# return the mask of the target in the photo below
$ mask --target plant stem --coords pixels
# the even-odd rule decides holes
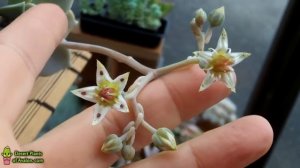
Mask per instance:
[[[205,35],[205,44],[208,44],[210,42],[212,35],[213,31],[212,33],[212,27],[209,27],[206,32]]]
[[[72,49],[84,50],[88,51],[105,55],[129,66],[141,73],[143,74],[147,74],[152,71],[154,70],[138,62],[133,58],[129,56],[127,56],[121,53],[111,49],[105,47],[89,44],[74,42],[70,42],[65,40],[63,41],[62,41],[60,45],[67,48]]]
[[[143,120],[142,124],[147,130],[153,134],[154,133],[158,130],[156,129],[149,124],[149,123],[144,120]]]
[[[66,40],[62,41],[60,45],[67,48],[72,49],[84,50],[101,54],[105,55],[109,57],[122,63],[126,64],[141,73],[146,75],[141,82],[136,85],[137,88],[133,88],[133,93],[129,96],[126,98],[132,101],[133,109],[136,117],[138,118],[140,113],[144,116],[143,111],[139,110],[138,106],[137,97],[138,95],[141,91],[148,83],[154,79],[166,74],[174,70],[188,65],[191,64],[199,63],[199,59],[195,58],[191,58],[165,67],[154,70],[148,67],[147,67],[133,59],[133,58],[108,48],[100,46],[89,44],[74,42],[70,42]],[[153,127],[147,122],[142,118],[139,124],[138,123],[135,127],[136,130],[140,123],[149,131],[153,134],[157,130]],[[202,44],[204,48],[204,36],[201,32]],[[125,133],[121,138],[124,139],[127,135],[129,133]]]
[[[200,35],[195,35],[195,36],[197,43],[199,51],[204,51],[205,43],[205,36],[203,32],[200,32]]]
[[[134,94],[128,99],[132,102],[133,108],[133,110],[137,119],[136,124],[136,130],[140,124],[144,122],[144,112],[142,108],[143,107],[138,107],[139,105],[142,106],[141,104],[138,104],[137,99],[137,97],[140,92],[150,81],[154,79],[154,74],[151,72],[144,77],[142,82],[141,83],[136,85],[137,87],[138,88],[134,89]],[[142,117],[142,118],[139,117],[143,116]],[[151,130],[152,129],[148,130],[151,131]],[[151,127],[153,128],[152,125]]]
[[[192,64],[199,63],[199,59],[195,58],[191,58],[186,60],[185,60],[168,66],[154,70],[154,71],[149,73],[143,78],[137,80],[142,80],[141,83],[135,82],[137,88],[133,88],[133,93],[128,96],[127,98],[132,101],[133,109],[134,112],[136,117],[138,118],[140,113],[144,116],[143,111],[139,110],[138,106],[137,97],[138,95],[141,91],[149,82],[158,77],[168,73],[176,69]],[[156,133],[156,129],[153,127],[142,118],[141,124],[149,131],[153,134],[155,131]],[[136,128],[140,125],[138,124],[140,123],[136,124]]]
[[[187,59],[177,63],[173,64],[160,68],[156,69],[153,73],[155,74],[155,78],[162,76],[174,70],[191,64],[197,64],[199,63],[199,59],[197,58],[189,58],[191,59]]]
[[[121,140],[123,141],[127,140],[126,141],[132,136],[135,134],[135,128],[133,127],[131,127],[128,131],[121,136],[120,137]]]

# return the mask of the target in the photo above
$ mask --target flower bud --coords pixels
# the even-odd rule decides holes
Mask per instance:
[[[108,136],[104,142],[104,144],[102,146],[101,150],[105,153],[114,153],[119,152],[122,148],[123,146],[122,141],[117,135],[113,134],[112,134]]]
[[[216,27],[221,25],[222,24],[223,24],[225,17],[225,13],[224,6],[216,9],[213,10],[213,12],[212,10],[208,16],[208,20],[210,24],[211,27]]]
[[[199,28],[200,27],[204,24],[204,21],[205,23],[207,19],[207,15],[205,11],[201,8],[197,10],[195,14],[195,22]]]
[[[195,18],[193,18],[190,23],[191,27],[191,29],[194,35],[199,36],[200,36],[200,31],[199,27],[196,23]]]
[[[152,136],[152,140],[155,146],[162,150],[176,150],[177,148],[176,141],[172,132],[172,131],[167,128],[159,128]]]
[[[135,154],[135,149],[130,145],[124,145],[121,152],[122,156],[125,160],[132,160],[134,158]]]

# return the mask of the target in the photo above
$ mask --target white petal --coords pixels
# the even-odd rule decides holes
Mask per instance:
[[[114,110],[115,108],[117,111],[124,112],[129,112],[129,109],[126,101],[123,97],[123,96],[120,95],[118,98],[117,104],[116,102],[113,106]]]
[[[105,107],[98,104],[96,104],[93,114],[92,126],[93,125],[95,125],[101,122],[104,118],[111,108],[109,107]]]
[[[212,53],[208,51],[204,51],[206,52],[197,52],[197,54],[196,54],[199,60],[199,64],[202,69],[206,69],[210,60],[211,60],[211,57]]]
[[[206,59],[200,58],[199,59],[199,66],[203,69],[207,69],[209,64],[209,63]]]
[[[97,87],[98,86],[89,86],[91,87],[79,88],[81,89],[72,90],[71,92],[77,96],[91,102],[95,103],[97,102],[95,98],[94,97],[95,91]]]
[[[115,81],[120,87],[120,91],[123,91],[127,83],[129,75],[129,72],[126,73],[121,75],[114,79],[114,83]]]
[[[231,89],[232,92],[235,92],[236,91],[235,88],[236,83],[235,82],[234,72],[230,71],[232,72],[228,72],[222,75],[222,79],[221,79],[229,89]]]
[[[245,59],[246,58],[250,56],[251,54],[250,53],[242,52],[234,52],[236,53],[232,53],[230,54],[234,60],[234,62],[233,66],[239,63]]]
[[[104,80],[107,80],[111,82],[112,80],[104,65],[99,61],[97,59],[97,65],[96,78],[97,84]]]
[[[217,52],[220,48],[221,49],[225,51],[227,51],[228,47],[228,39],[227,34],[225,29],[223,29],[218,41],[218,43],[216,48]]]
[[[204,57],[208,59],[210,59],[210,58],[212,55],[214,51],[215,50],[211,51],[196,51],[192,53],[197,57]]]
[[[202,91],[209,87],[213,82],[214,84],[215,79],[211,73],[209,71],[206,75],[206,76],[203,81],[200,87],[199,91]]]
[[[211,56],[215,53],[213,52],[217,52],[213,49],[212,51],[202,51],[201,54],[205,53],[204,54],[204,56],[205,56],[209,59],[211,59]]]

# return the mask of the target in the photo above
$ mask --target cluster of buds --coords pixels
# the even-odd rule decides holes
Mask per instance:
[[[135,150],[133,146],[133,144],[135,137],[135,129],[136,128],[132,127],[120,137],[115,134],[112,134],[107,137],[104,142],[101,149],[103,153],[117,153],[121,152],[121,154],[124,159],[129,161],[133,159],[135,155]],[[161,150],[166,151],[173,150],[177,150],[177,146],[176,141],[173,132],[167,128],[158,128],[152,135],[152,141],[155,146]]]
[[[117,153],[121,152],[121,154],[124,159],[129,161],[133,159],[135,155],[135,150],[133,146],[133,145],[135,138],[135,131],[134,122],[130,122],[127,126],[127,127],[124,128],[123,135],[121,136],[120,137],[115,134],[112,134],[107,137],[104,142],[102,146],[101,151],[105,153]]]
[[[195,13],[195,17],[192,19],[191,24],[193,33],[199,35],[204,24],[208,19],[209,25],[211,28],[220,26],[224,23],[225,17],[225,11],[224,7],[220,7],[220,8],[215,9],[211,11],[207,16],[207,14],[202,8],[198,9]]]
[[[128,144],[127,142],[122,139],[122,137],[118,137],[116,134],[112,134],[107,137],[102,146],[101,151],[105,153],[116,153],[121,152],[122,157],[126,160],[131,160],[134,158],[135,154],[135,150],[132,144]]]
[[[193,33],[197,40],[199,49],[202,50],[204,49],[204,44],[206,44],[210,41],[212,34],[212,28],[214,28],[222,25],[225,19],[225,11],[224,7],[220,7],[211,11],[207,16],[207,14],[202,8],[198,9],[195,13],[195,17],[192,19],[191,24],[191,29]],[[202,30],[204,25],[207,20],[208,20],[209,24],[209,27],[206,32],[203,32]]]

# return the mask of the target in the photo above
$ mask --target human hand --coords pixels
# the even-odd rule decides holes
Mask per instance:
[[[65,35],[67,24],[65,14],[56,6],[47,4],[34,7],[20,17],[5,29],[0,32],[0,78],[0,150],[8,145],[13,149],[21,151],[33,150],[42,151],[45,162],[43,165],[31,165],[37,167],[108,167],[118,159],[118,155],[105,154],[100,150],[104,140],[108,134],[114,133],[119,134],[127,123],[134,118],[133,114],[126,114],[110,112],[102,122],[95,126],[91,125],[93,107],[87,109],[63,123],[42,137],[31,143],[22,146],[17,143],[12,131],[12,127],[28,98],[36,77],[55,48]],[[167,151],[160,154],[129,165],[127,167],[199,167],[203,168],[220,167],[227,168],[244,167],[257,159],[267,152],[271,145],[273,136],[272,129],[266,120],[258,116],[247,116],[224,126],[210,131],[192,140],[179,145],[177,151]],[[181,122],[190,118],[228,96],[230,92],[221,82],[217,82],[205,91],[198,93],[199,85],[203,79],[205,74],[198,66],[191,66],[173,72],[150,83],[142,92],[139,97],[139,102],[143,104],[147,121],[156,127],[174,127]],[[149,143],[151,135],[142,128],[139,128],[136,139],[135,148],[139,149]],[[31,167],[28,163],[17,167]]]

